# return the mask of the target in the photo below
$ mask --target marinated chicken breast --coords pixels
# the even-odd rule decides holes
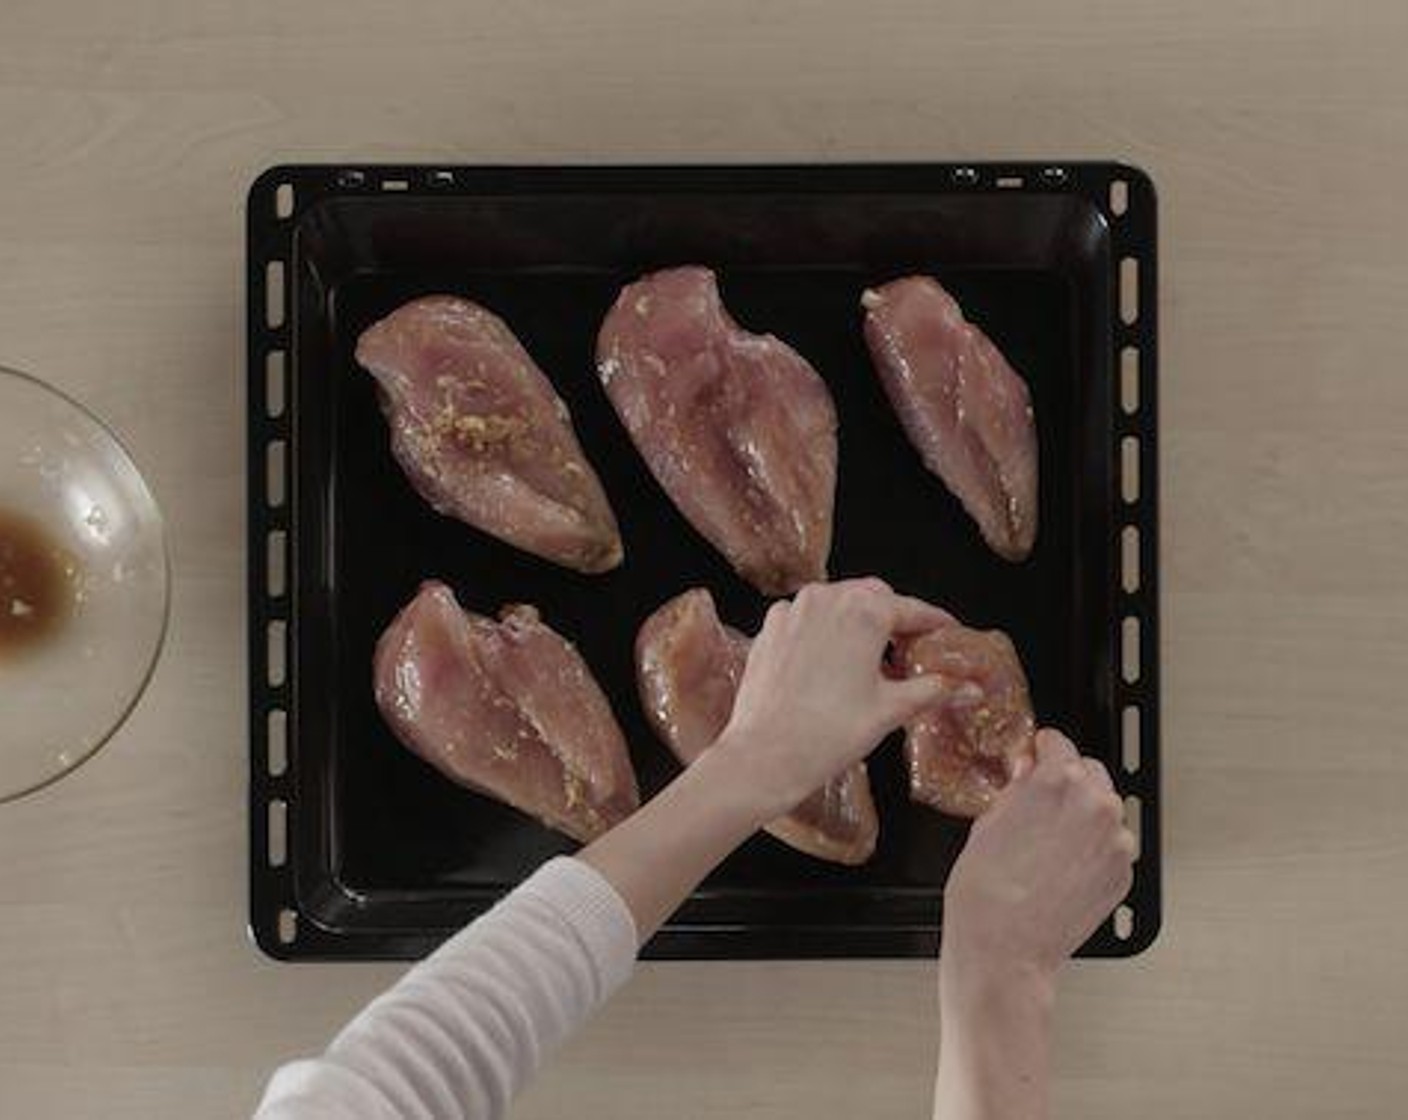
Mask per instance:
[[[499,800],[584,843],[631,815],[640,801],[624,738],[607,700],[574,646],[541,622],[534,607],[506,607],[499,622],[461,609],[448,586],[427,581],[377,642],[374,665],[374,696],[385,719],[404,746],[455,781]]]
[[[688,521],[749,581],[766,594],[787,594],[825,577],[831,542],[837,458],[836,410],[824,382],[806,360],[779,339],[747,333],[734,322],[722,304],[713,272],[701,267],[681,267],[651,274],[623,289],[601,327],[597,350],[598,373],[613,405],[655,478]]]
[[[1025,675],[1014,645],[1003,631],[976,631],[955,622],[920,636],[903,639],[896,646],[896,663],[906,675],[937,674],[953,686],[944,701],[922,713],[906,726],[905,753],[912,799],[956,816],[975,817],[982,813],[1011,778],[1018,758],[1034,751],[1035,722]]]
[[[685,766],[691,763],[713,744],[729,719],[751,641],[719,620],[709,591],[695,588],[662,605],[641,627],[636,642],[637,674],[643,705],[654,730]],[[864,863],[874,851],[880,829],[865,764],[857,763],[805,800],[791,814],[767,824],[766,831],[796,849],[817,858],[849,865]]]
[[[622,563],[623,545],[607,497],[576,438],[565,403],[501,319],[467,299],[435,295],[407,303],[363,332],[355,357],[377,380],[383,410],[390,425],[392,452],[416,490],[437,511],[463,521],[518,548],[578,571],[602,572]]]
[[[905,431],[927,468],[940,478],[973,518],[987,544],[1003,558],[1014,561],[1027,557],[1035,542],[1038,519],[1038,444],[1028,388],[984,333],[965,319],[957,302],[932,278],[913,275],[865,292],[861,300],[865,313],[864,333],[878,374]]]

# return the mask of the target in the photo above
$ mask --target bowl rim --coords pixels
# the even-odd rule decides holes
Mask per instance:
[[[92,423],[109,440],[125,460],[145,492],[154,513],[161,554],[162,594],[161,614],[158,630],[145,666],[136,685],[106,728],[81,755],[68,764],[27,785],[10,790],[0,784],[0,807],[27,797],[53,785],[82,767],[103,749],[127,722],[148,690],[164,651],[170,627],[172,596],[172,568],[165,513],[151,485],[128,446],[112,427],[89,407],[65,391],[37,376],[0,363],[0,382],[8,377],[59,400]]]

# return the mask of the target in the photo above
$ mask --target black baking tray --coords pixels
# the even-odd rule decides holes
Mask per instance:
[[[426,576],[448,580],[468,608],[490,613],[507,601],[533,601],[593,666],[625,729],[644,795],[671,779],[677,766],[645,726],[630,661],[635,627],[662,600],[694,584],[711,587],[727,620],[751,629],[767,605],[696,536],[655,485],[606,401],[591,365],[596,328],[621,284],[655,267],[698,261],[718,270],[726,303],[743,325],[787,338],[828,380],[842,419],[833,576],[877,572],[899,588],[946,605],[971,624],[1007,629],[1023,655],[1040,720],[1064,728],[1109,766],[1143,836],[1133,889],[1122,907],[1082,948],[1086,956],[1131,956],[1152,942],[1160,923],[1158,736],[1155,203],[1151,181],[1136,168],[1109,164],[577,167],[280,166],[261,174],[248,191],[248,340],[251,927],[259,946],[277,958],[411,958],[423,955],[570,842],[509,809],[452,784],[397,744],[372,703],[369,668],[376,636]],[[504,316],[565,398],[620,517],[628,562],[607,576],[579,576],[522,554],[426,507],[394,464],[371,381],[351,357],[358,332],[411,296],[440,291],[470,295]],[[1041,535],[1029,561],[1010,566],[985,549],[969,519],[907,444],[870,370],[857,303],[863,287],[912,271],[937,274],[1031,384],[1041,444]],[[654,957],[904,957],[933,955],[941,932],[942,888],[967,827],[907,801],[896,742],[890,741],[869,762],[883,826],[875,858],[854,870],[817,862],[761,834],[724,862],[645,949]]]

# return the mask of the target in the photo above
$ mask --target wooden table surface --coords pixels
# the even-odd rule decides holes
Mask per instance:
[[[1408,1110],[1408,870],[1408,284],[1408,9],[1398,0],[1175,0],[817,2],[759,0],[466,3],[6,0],[0,22],[0,361],[49,379],[96,407],[134,449],[169,516],[175,576],[172,634],[156,679],[138,713],[99,758],[47,792],[0,810],[0,1116],[231,1117],[246,1115],[276,1061],[313,1048],[401,970],[393,966],[276,966],[245,938],[241,196],[261,167],[288,159],[484,161],[1118,157],[1146,166],[1161,189],[1165,643],[1166,923],[1160,943],[1138,962],[1073,967],[1058,1013],[1058,1114],[1067,1117],[1390,1117]],[[518,1117],[917,1117],[925,1114],[936,1037],[933,967],[915,963],[651,964],[520,1102]]]

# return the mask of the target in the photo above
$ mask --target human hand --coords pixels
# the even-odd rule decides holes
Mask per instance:
[[[975,822],[967,844],[953,868],[945,892],[943,967],[957,982],[963,973],[983,973],[989,976],[1029,974],[1049,983],[1061,963],[1088,937],[1131,887],[1135,841],[1123,821],[1124,807],[1103,764],[1081,756],[1071,741],[1057,731],[1045,729],[1037,733],[1035,761],[1024,760],[1013,780],[985,814]]]
[[[760,798],[762,819],[785,813],[868,752],[891,731],[943,697],[946,683],[934,676],[894,681],[883,672],[883,657],[892,637],[919,632],[953,621],[945,611],[919,600],[897,594],[882,580],[871,578],[805,586],[793,600],[774,603],[754,640],[729,721],[714,750],[727,752],[750,767]]]

